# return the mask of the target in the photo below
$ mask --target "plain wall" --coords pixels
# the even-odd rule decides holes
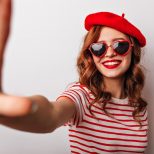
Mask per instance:
[[[154,62],[153,58],[154,56],[154,48],[153,44],[154,40],[154,16],[153,18],[154,10],[154,2],[151,0],[129,0],[125,1],[113,0],[79,0],[75,1],[71,0],[22,0],[14,0],[13,10],[12,28],[10,37],[6,51],[3,75],[3,83],[4,91],[10,94],[19,95],[29,95],[40,94],[45,96],[51,100],[55,100],[60,93],[64,91],[65,87],[71,82],[76,81],[78,78],[76,68],[76,60],[86,31],[84,28],[84,19],[87,14],[100,11],[110,11],[119,14],[125,13],[125,17],[141,29],[147,40],[147,45],[144,50],[144,54],[142,62],[146,69],[146,81],[143,93],[144,98],[148,101],[149,121],[149,145],[147,150],[147,154],[154,154],[154,124],[152,121],[154,114],[153,110],[154,106],[153,102],[154,98],[154,82],[153,84],[154,74],[153,70]],[[1,125],[0,130],[0,154],[69,154],[69,146],[67,134],[67,127],[58,128],[55,132],[47,134],[35,134],[14,130]]]

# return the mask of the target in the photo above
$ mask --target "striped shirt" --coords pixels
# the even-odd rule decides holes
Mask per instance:
[[[67,88],[58,98],[62,96],[70,98],[76,105],[77,111],[73,118],[66,124],[69,126],[69,137],[71,153],[74,154],[115,154],[139,154],[137,153],[143,154],[148,144],[147,139],[148,126],[147,113],[147,109],[138,115],[142,122],[143,127],[140,130],[139,124],[134,121],[132,114],[134,108],[128,105],[128,98],[122,99],[113,98],[107,104],[106,108],[109,113],[114,116],[114,118],[107,116],[104,112],[99,104],[97,103],[91,108],[92,112],[95,116],[91,114],[88,108],[89,104],[93,101],[95,97],[91,92],[86,86],[82,85],[78,82],[77,82],[68,86]]]

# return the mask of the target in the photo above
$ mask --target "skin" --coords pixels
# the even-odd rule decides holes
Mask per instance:
[[[124,75],[125,73],[128,69],[130,65],[131,61],[132,48],[130,48],[128,54],[124,56],[118,55],[116,54],[112,48],[113,47],[109,47],[107,50],[106,54],[102,57],[97,57],[93,55],[93,59],[96,66],[98,70],[99,70],[103,77],[103,79],[105,86],[106,91],[110,91],[113,97],[120,98],[124,98],[123,89]],[[106,45],[111,45],[113,41],[118,40],[128,40],[130,43],[128,36],[121,32],[112,28],[108,27],[103,27],[101,31],[100,38],[99,36],[98,42],[103,41],[104,41],[108,44]],[[113,69],[109,69],[105,67],[101,64],[107,60],[116,60],[122,60],[121,64],[117,67]]]

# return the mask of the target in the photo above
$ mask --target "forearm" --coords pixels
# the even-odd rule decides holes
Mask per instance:
[[[52,113],[53,105],[53,104],[48,101],[45,97],[36,95],[38,96],[27,97],[25,100],[25,103],[21,101],[15,104],[20,106],[21,107],[16,107],[16,109],[12,107],[12,110],[15,110],[11,112],[11,108],[7,109],[9,114],[11,114],[10,116],[5,116],[5,115],[0,118],[0,123],[4,125],[8,126],[12,128],[24,131],[39,133],[43,133],[52,132],[56,127],[56,122],[54,121],[54,117]],[[20,115],[15,115],[15,114],[19,114]],[[12,112],[12,114],[10,113]],[[6,111],[5,112],[6,114]]]

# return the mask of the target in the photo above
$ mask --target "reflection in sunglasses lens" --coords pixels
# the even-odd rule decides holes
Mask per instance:
[[[119,54],[121,54],[121,55],[126,53],[128,51],[129,47],[129,43],[127,42],[118,42],[114,43],[113,47],[115,51]]]
[[[94,55],[99,56],[103,55],[105,53],[106,49],[106,48],[105,44],[101,43],[96,43],[94,44],[93,44],[91,48]]]

